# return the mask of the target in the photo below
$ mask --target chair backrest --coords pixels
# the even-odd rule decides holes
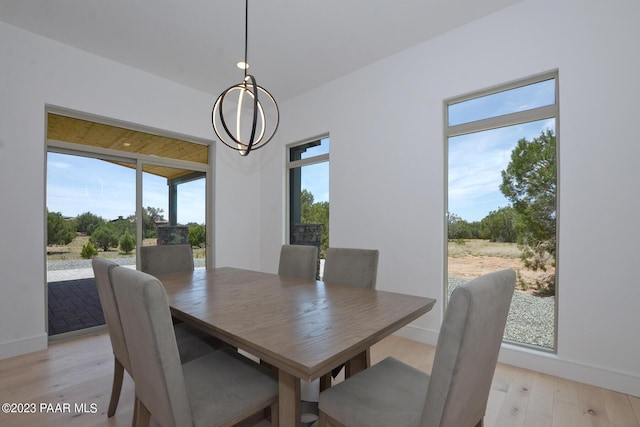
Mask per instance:
[[[135,270],[116,266],[112,271],[112,283],[119,310],[132,367],[135,374],[136,395],[156,420],[163,420],[163,425],[180,426],[193,425],[190,406],[167,298],[163,285],[154,276]]]
[[[281,249],[279,262],[278,275],[297,277],[314,280],[316,279],[318,260],[318,248],[315,246],[299,245],[283,245]]]
[[[438,339],[431,376],[428,387],[421,425],[447,427],[475,425],[483,419],[515,285],[516,275],[513,270],[503,270],[482,276],[456,288],[452,293]]]
[[[327,248],[324,269],[323,281],[327,283],[332,283],[372,289],[376,288],[377,271],[379,254],[379,250],[344,248]]]
[[[141,264],[141,271],[155,276],[168,273],[188,271],[194,271],[193,253],[190,244],[180,244],[178,245],[168,245],[144,246],[140,248]]]
[[[105,259],[96,257],[92,261],[92,265],[95,277],[100,300],[110,338],[114,355],[120,362],[130,375],[132,373],[128,350],[126,344],[124,334],[116,300],[113,291],[111,279],[112,270],[119,265]]]

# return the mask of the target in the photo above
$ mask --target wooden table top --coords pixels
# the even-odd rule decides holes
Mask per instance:
[[[174,273],[158,276],[165,287],[172,313],[176,317],[193,324],[219,338],[264,360],[296,377],[309,381],[318,378],[336,366],[349,360],[380,340],[431,310],[435,299],[407,295],[383,291],[336,285],[260,272],[225,267],[211,270],[197,270],[185,273]]]

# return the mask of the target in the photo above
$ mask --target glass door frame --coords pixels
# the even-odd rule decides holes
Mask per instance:
[[[143,242],[143,232],[142,228],[143,218],[143,186],[142,177],[144,165],[166,166],[205,173],[205,194],[205,223],[207,228],[206,245],[206,266],[212,269],[214,264],[213,225],[213,208],[211,202],[213,187],[210,178],[213,174],[211,165],[206,165],[198,163],[178,160],[166,159],[146,155],[126,153],[126,155],[116,150],[109,150],[59,141],[47,140],[47,152],[51,152],[105,160],[119,161],[136,164],[136,242]],[[137,268],[139,268],[139,255],[140,245],[136,245]],[[210,147],[210,151],[214,150]]]
[[[164,166],[204,173],[205,183],[205,197],[206,255],[205,264],[206,268],[215,268],[215,229],[213,200],[215,200],[214,188],[215,142],[213,141],[119,121],[63,108],[46,105],[45,110],[45,154],[44,158],[45,182],[43,197],[43,205],[47,206],[47,153],[52,152],[110,161],[121,161],[136,165],[136,242],[142,242],[143,233],[142,226],[143,219],[142,192],[142,182],[143,166],[147,165]],[[119,127],[127,129],[166,137],[206,146],[208,151],[208,163],[200,163],[103,148],[49,139],[46,131],[48,127],[47,118],[49,113],[65,115],[71,117]],[[47,312],[48,308],[47,277],[47,270],[45,269],[44,283],[45,313],[45,331],[49,331]],[[46,216],[45,214],[43,253],[45,265],[47,265],[46,244]],[[140,245],[136,244],[136,269],[140,268]]]

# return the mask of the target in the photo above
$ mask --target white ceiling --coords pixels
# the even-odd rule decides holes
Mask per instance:
[[[308,90],[515,3],[521,0],[249,0],[249,63],[258,83],[266,88],[280,101],[294,97]],[[241,80],[244,73],[234,66],[244,55],[244,0],[0,0],[0,20],[52,39],[215,95]]]

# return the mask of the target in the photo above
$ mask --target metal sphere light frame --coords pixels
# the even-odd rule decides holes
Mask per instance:
[[[241,83],[231,86],[223,91],[213,105],[211,117],[213,129],[217,137],[227,146],[238,151],[240,155],[247,156],[250,152],[266,145],[274,136],[279,123],[279,111],[277,103],[274,98],[266,89],[258,85],[254,76],[247,73],[248,65],[247,57],[248,23],[248,0],[245,2],[245,43],[244,78]],[[243,130],[245,137],[248,133],[248,139],[243,139]],[[268,119],[274,120],[271,124]]]

